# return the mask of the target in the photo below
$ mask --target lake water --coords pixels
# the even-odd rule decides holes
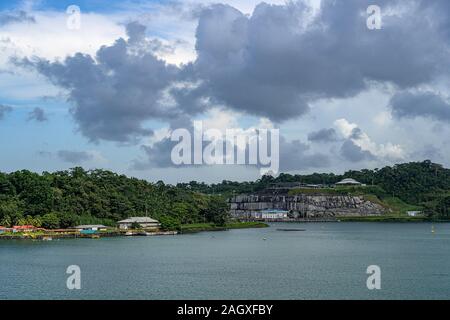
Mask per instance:
[[[332,223],[284,224],[278,223],[264,229],[246,229],[173,236],[56,240],[48,242],[36,241],[0,241],[0,299],[246,299],[450,299],[450,224],[435,224],[435,234],[431,233],[432,225],[428,223]],[[78,265],[81,269],[81,290],[68,290],[66,286],[66,268],[70,265]],[[368,290],[366,284],[367,277],[366,270],[369,265],[378,265],[381,269],[381,290]],[[277,228],[304,228],[303,232],[278,231]]]

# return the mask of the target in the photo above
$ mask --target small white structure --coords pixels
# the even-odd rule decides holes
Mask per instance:
[[[119,229],[127,230],[128,229],[134,224],[139,224],[141,228],[156,228],[160,227],[160,223],[156,220],[149,217],[130,217],[130,218],[123,220],[117,222]]]
[[[261,211],[261,218],[263,219],[270,220],[274,220],[288,218],[288,211],[275,209],[268,209],[270,210],[265,210]]]
[[[341,181],[336,183],[337,186],[364,186],[366,185],[359,182],[354,179],[350,178],[346,178],[342,180]]]
[[[412,217],[416,217],[422,215],[422,211],[407,211],[408,216]]]
[[[103,231],[107,230],[107,227],[103,225],[79,225],[72,228],[80,231],[83,230],[101,231]]]

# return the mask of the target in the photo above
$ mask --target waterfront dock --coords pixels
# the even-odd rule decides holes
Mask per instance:
[[[47,241],[57,239],[75,239],[79,238],[90,239],[94,239],[112,237],[119,237],[126,236],[126,232],[122,231],[112,231],[108,232],[101,232],[90,234],[85,234],[78,232],[69,232],[61,233],[51,232],[39,234],[27,233],[29,234],[19,234],[15,235],[13,234],[1,235],[0,240],[38,240]],[[176,231],[158,231],[148,232],[137,231],[131,232],[128,236],[154,236],[171,235],[175,235],[179,233]]]

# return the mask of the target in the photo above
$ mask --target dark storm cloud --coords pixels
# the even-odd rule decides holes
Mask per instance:
[[[174,122],[187,117],[189,119],[213,106],[221,105],[256,116],[265,116],[274,121],[281,121],[301,116],[309,110],[309,104],[323,98],[327,99],[351,97],[365,90],[374,82],[391,84],[394,88],[409,89],[429,82],[444,74],[450,65],[449,56],[448,17],[442,12],[449,6],[446,2],[381,0],[377,1],[384,14],[401,6],[401,14],[383,15],[382,30],[369,30],[366,25],[366,8],[373,3],[368,0],[323,0],[320,13],[306,25],[310,9],[301,2],[289,2],[285,5],[259,4],[250,17],[235,9],[223,4],[209,6],[198,12],[198,26],[196,32],[196,61],[178,68],[158,58],[154,52],[168,50],[159,42],[145,38],[145,27],[137,23],[130,23],[127,27],[128,39],[118,39],[113,45],[100,47],[95,58],[80,52],[60,62],[53,62],[42,59],[27,59],[15,63],[33,67],[59,87],[66,89],[73,107],[71,111],[81,133],[93,141],[103,140],[129,142],[152,133],[152,129],[145,125],[147,120]]]
[[[330,166],[330,160],[327,155],[319,153],[315,153],[310,151],[310,147],[306,144],[298,140],[290,141],[286,141],[286,139],[280,136],[280,171],[288,171],[303,170],[315,168],[324,168]]]
[[[418,11],[423,12],[425,16],[433,16],[433,22],[437,29],[436,31],[447,38],[447,44],[450,39],[450,21],[449,17],[450,7],[450,1],[446,0],[435,0],[431,1],[423,0],[418,2]]]
[[[280,160],[279,158],[280,169],[285,171],[302,170],[312,168],[322,168],[330,166],[330,159],[324,154],[312,152],[308,145],[298,140],[288,141],[282,135],[280,138],[279,144]],[[137,170],[145,170],[154,167],[166,168],[169,167],[183,167],[174,165],[171,159],[171,151],[178,141],[171,141],[170,137],[154,143],[152,146],[144,146],[142,147],[146,155],[146,160],[135,160],[132,165],[132,169]],[[210,143],[208,142],[203,142],[203,149]],[[191,145],[191,154],[194,155],[193,145]],[[247,161],[248,159],[248,144],[246,147]],[[260,165],[251,165],[247,165],[260,168]],[[235,155],[237,151],[235,147]],[[224,153],[226,149],[224,146]]]
[[[448,43],[438,32],[445,21],[435,24],[424,18],[423,14],[432,17],[440,8],[431,8],[423,1],[422,6],[429,8],[426,12],[415,10],[412,2],[384,1],[376,2],[386,12],[395,4],[408,8],[400,15],[383,16],[382,30],[369,30],[366,26],[366,9],[373,1],[350,0],[346,1],[323,1],[320,15],[305,30],[300,27],[307,12],[306,8],[300,1],[281,5],[258,4],[250,18],[228,5],[213,5],[201,13],[196,34],[198,59],[192,64],[192,71],[204,82],[196,90],[199,95],[205,95],[234,109],[254,115],[266,116],[273,120],[283,120],[301,115],[308,111],[308,103],[321,98],[338,98],[352,96],[367,88],[370,81],[391,83],[401,88],[407,88],[431,81],[442,69],[442,65],[450,65],[447,53]]]
[[[357,139],[355,140],[362,138],[363,134],[364,134],[362,130],[358,127],[357,127],[353,129],[351,133],[349,138],[352,139]]]
[[[308,135],[308,140],[312,142],[333,142],[338,140],[338,137],[336,132],[334,128],[331,128],[327,129],[322,129],[318,131],[312,132]]]
[[[0,120],[3,120],[6,114],[12,111],[12,107],[5,105],[0,104]]]
[[[81,151],[77,151],[61,150],[57,152],[57,155],[62,161],[74,164],[78,164],[83,162],[88,161],[93,159],[93,155],[87,152]]]
[[[450,102],[439,95],[429,92],[402,92],[393,96],[390,102],[390,105],[393,116],[397,118],[408,118],[423,117],[430,118],[437,121],[450,122]]]
[[[376,157],[370,152],[362,149],[352,141],[353,140],[347,139],[343,144],[340,149],[340,154],[347,160],[353,162],[357,162],[365,160],[374,160]]]
[[[141,148],[144,152],[146,159],[136,159],[132,161],[131,169],[136,170],[146,170],[155,167],[163,168],[176,167],[173,163],[171,159],[171,152],[173,148],[179,141],[171,141],[171,137],[165,137],[159,141],[157,141],[152,145],[142,145]],[[192,122],[188,115],[184,114],[185,115],[180,115],[169,120],[171,133],[175,129],[183,128],[189,131],[193,136],[194,128]],[[191,150],[191,154],[193,154],[193,148]]]
[[[34,121],[32,120],[39,122],[44,122],[48,120],[47,116],[46,116],[45,112],[42,108],[36,107],[28,114],[28,121]]]
[[[52,62],[41,59],[16,61],[16,64],[33,67],[55,84],[67,90],[69,94],[69,101],[73,103],[72,114],[75,119],[82,134],[92,141],[105,140],[124,142],[134,141],[134,139],[143,135],[150,135],[153,131],[143,125],[145,121],[151,119],[172,119],[182,112],[181,108],[170,107],[160,102],[164,97],[164,90],[176,80],[179,69],[175,66],[166,64],[163,60],[158,59],[149,48],[144,35],[145,27],[133,22],[127,26],[129,40],[119,39],[111,46],[103,46],[97,52],[95,59],[89,55],[79,53],[67,58],[62,62]]]
[[[8,12],[0,13],[0,26],[2,26],[13,23],[18,23],[23,22],[34,23],[36,22],[34,17],[29,15],[24,11],[19,11],[17,12]]]
[[[175,167],[171,159],[171,152],[173,148],[178,142],[174,142],[169,138],[165,138],[160,141],[156,142],[153,146],[143,146],[141,147],[145,153],[147,159],[143,160],[134,160],[132,164],[131,169],[136,170],[145,170],[156,167],[160,168]]]

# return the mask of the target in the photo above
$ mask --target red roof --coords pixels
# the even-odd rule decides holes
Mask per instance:
[[[15,226],[12,228],[17,229],[35,229],[35,227],[31,225],[24,225],[22,226]]]

